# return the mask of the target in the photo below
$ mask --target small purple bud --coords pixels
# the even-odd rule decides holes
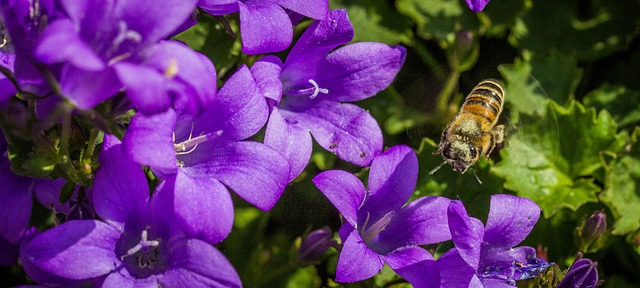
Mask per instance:
[[[304,264],[308,264],[313,262],[323,255],[326,250],[332,245],[334,241],[332,239],[333,233],[330,228],[325,226],[326,227],[313,231],[309,234],[306,237],[302,242],[298,251],[297,262]]]
[[[595,287],[599,284],[598,277],[597,266],[597,262],[593,262],[592,260],[586,258],[582,258],[575,261],[565,276],[560,283],[556,288],[591,288]]]
[[[605,235],[607,227],[606,219],[606,215],[604,210],[600,210],[593,213],[584,223],[581,228],[577,228],[576,231],[577,242],[578,246],[581,251],[590,252],[594,252],[601,248],[604,241],[601,241]]]
[[[472,31],[466,30],[461,30],[456,33],[454,43],[450,51],[450,55],[449,59],[451,67],[460,71],[465,71],[471,69],[477,60],[479,53],[479,48],[476,41],[475,36]]]

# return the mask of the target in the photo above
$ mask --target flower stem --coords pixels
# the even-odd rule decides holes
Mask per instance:
[[[454,67],[449,74],[444,86],[437,98],[436,115],[442,116],[446,116],[448,109],[448,105],[452,96],[454,95],[454,91],[457,84],[460,76],[460,72]]]

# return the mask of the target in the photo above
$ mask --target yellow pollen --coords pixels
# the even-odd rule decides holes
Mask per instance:
[[[178,64],[176,60],[174,59],[170,59],[167,67],[164,71],[164,75],[169,79],[172,79],[178,72]]]

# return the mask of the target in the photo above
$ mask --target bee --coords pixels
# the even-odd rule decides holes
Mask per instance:
[[[445,164],[449,163],[454,171],[463,173],[477,162],[480,156],[488,157],[497,145],[504,141],[504,125],[496,125],[503,109],[504,89],[498,81],[493,79],[486,79],[477,84],[466,98],[459,112],[443,132],[438,148],[433,154],[442,154],[445,161],[428,174],[433,174]],[[477,180],[482,183],[479,179],[476,174]]]

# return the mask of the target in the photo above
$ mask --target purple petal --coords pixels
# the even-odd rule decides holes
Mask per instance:
[[[100,71],[106,68],[106,64],[78,34],[75,30],[72,22],[67,19],[59,19],[49,24],[41,37],[37,47],[34,52],[36,58],[46,64],[69,63],[79,69],[89,71]],[[65,47],[65,49],[60,49],[60,47]]]
[[[528,199],[504,194],[500,194],[491,196],[490,210],[487,221],[483,240],[493,246],[510,248],[522,242],[527,236],[539,218],[540,214],[540,208],[536,203]]]
[[[252,204],[263,210],[270,210],[279,198],[288,182],[290,168],[286,158],[274,149],[261,143],[247,141],[245,142],[234,142],[222,145],[208,145],[212,142],[203,143],[193,152],[180,158],[184,163],[183,171],[194,177],[208,177],[216,179],[228,186],[241,197]]]
[[[153,69],[157,75],[165,83],[154,89],[149,89],[154,82],[146,83],[146,88],[152,91],[157,90],[158,95],[145,95],[143,91],[134,91],[138,94],[147,98],[142,101],[147,105],[151,104],[155,99],[163,94],[167,94],[169,104],[174,104],[178,112],[186,111],[191,114],[196,115],[214,99],[216,94],[216,75],[215,68],[207,57],[193,50],[180,42],[174,41],[162,41],[139,52],[133,60],[138,64]],[[127,83],[127,87],[145,86],[145,82],[139,79],[139,75],[119,74],[120,78]],[[150,107],[148,111],[142,110],[146,113],[155,113]],[[170,106],[166,106],[158,111],[162,111]],[[136,79],[141,83],[135,84]]]
[[[503,279],[497,278],[499,279],[493,278],[482,278],[481,276],[480,280],[482,284],[481,288],[482,287],[501,288],[511,288],[516,287],[515,282]]]
[[[120,80],[125,87],[127,95],[133,106],[139,108],[140,112],[146,114],[153,114],[165,111],[171,106],[172,102],[171,96],[168,92],[168,80],[164,75],[152,68],[128,62],[121,62],[113,66]]]
[[[246,66],[242,66],[225,84],[219,92],[216,98],[210,105],[199,117],[194,120],[192,118],[181,115],[178,119],[175,130],[177,142],[185,141],[190,135],[219,134],[216,139],[228,141],[237,141],[245,139],[255,134],[263,127],[267,120],[269,112],[265,98],[259,91],[255,80]]]
[[[409,247],[411,248],[401,249],[383,257],[386,263],[399,275],[410,283],[414,287],[420,288],[437,287],[440,285],[440,277],[436,263],[430,253],[423,248],[415,247]]]
[[[282,68],[282,62],[278,57],[271,55],[262,58],[252,65],[250,72],[253,76],[262,95],[267,98],[272,99],[276,104],[280,101],[282,94],[282,84],[280,80],[280,75]]]
[[[448,209],[447,213],[449,225],[451,231],[452,239],[458,252],[465,261],[475,269],[479,267],[480,254],[483,241],[484,229],[483,223],[478,219],[469,217],[465,208],[461,201],[455,200],[450,203]]]
[[[321,173],[314,177],[313,182],[318,188],[338,210],[352,227],[357,227],[357,216],[358,210],[364,199],[366,191],[364,186],[360,180],[353,174],[345,171],[337,170],[329,170]]]
[[[79,69],[70,65],[64,65],[61,75],[60,86],[63,95],[67,97],[76,107],[83,109],[89,109],[94,107],[101,102],[113,96],[122,86],[122,85],[113,69],[109,68],[99,71],[88,71]]]
[[[381,130],[376,121],[369,112],[355,105],[330,101],[309,101],[305,99],[290,99],[285,107],[281,107],[280,111],[286,121],[294,123],[309,130],[320,146],[335,154],[341,159],[360,166],[368,166],[376,155],[381,152],[383,142]]]
[[[381,43],[367,43],[363,42],[344,46],[330,53],[320,64],[315,80],[319,86],[329,90],[327,96],[336,101],[356,101],[370,97],[389,86],[404,63],[406,50],[403,46],[391,46]]]
[[[465,0],[469,8],[474,12],[479,12],[483,10],[485,6],[489,3],[489,0]]]
[[[0,74],[0,103],[6,101],[17,94],[17,89],[13,83],[3,74]],[[0,66],[1,66],[15,73],[14,71],[14,67],[16,55],[12,53],[5,53],[0,50]],[[0,151],[5,150],[0,147]]]
[[[264,144],[274,148],[282,153],[287,159],[291,167],[291,169],[288,181],[291,181],[300,175],[309,162],[312,152],[312,138],[309,130],[299,126],[297,123],[292,123],[284,119],[277,107],[273,107],[266,130],[264,140]]]
[[[456,248],[452,248],[440,257],[436,262],[441,278],[440,287],[462,288],[475,287],[470,283],[477,283],[480,280],[472,281],[473,276],[475,278],[476,268],[470,266],[468,262],[461,257]],[[477,288],[484,288],[484,286],[480,286]]]
[[[121,264],[114,252],[116,242],[120,236],[120,230],[100,221],[84,220],[75,220],[66,222],[37,236],[27,244],[23,257],[27,257],[35,266],[44,271],[60,277],[76,280],[88,279],[109,273]]]
[[[391,251],[403,247],[437,243],[451,239],[446,213],[450,200],[444,197],[428,196],[417,199],[413,201],[396,213],[393,219],[370,245],[376,247],[377,251]]]
[[[129,30],[136,31],[141,34],[142,38],[140,45],[143,46],[148,43],[154,43],[168,35],[179,27],[193,12],[196,8],[196,4],[199,0],[169,0],[160,5],[154,0],[129,0],[125,1],[116,1],[115,14],[120,16],[126,23]]]
[[[347,238],[343,245],[338,261],[336,273],[336,281],[344,283],[361,281],[369,278],[375,275],[383,268],[384,262],[382,257],[367,247],[357,230],[353,230]]]
[[[271,2],[252,0],[238,1],[240,16],[240,27],[243,45],[242,51],[247,54],[258,54],[282,51],[290,45],[293,37],[293,29],[291,21],[285,11],[279,6]]]
[[[105,143],[99,158],[101,164],[95,176],[93,202],[96,213],[107,222],[120,228],[124,227],[124,223],[131,219],[138,219],[145,211],[146,204],[149,197],[149,190],[146,178],[139,164],[135,163],[125,156],[122,150],[122,146],[117,138],[111,135],[105,135]]]
[[[316,78],[319,64],[328,53],[335,48],[352,40],[354,34],[352,26],[347,15],[347,11],[343,9],[329,11],[326,19],[322,21],[316,21],[306,30],[294,46],[288,56],[284,64],[281,78],[284,85],[289,89],[300,89],[309,85],[308,80]]]
[[[172,109],[168,109],[167,111],[153,115],[148,116],[140,114],[134,117],[131,121],[123,140],[123,145],[125,153],[134,161],[144,165],[148,165],[165,173],[170,174],[176,173],[177,165],[176,156],[172,138],[173,134],[173,128],[176,122],[176,112]]]
[[[9,242],[9,241],[2,237],[0,237],[0,265],[5,265],[9,266],[12,265],[17,264],[18,257],[19,253],[19,245],[14,243]]]
[[[59,178],[54,180],[46,179],[34,179],[34,189],[35,195],[39,202],[44,206],[49,209],[54,208],[56,213],[61,213],[68,214],[70,207],[70,203],[68,202],[64,204],[60,204],[60,193],[61,189],[66,182],[65,178]],[[77,189],[75,194],[73,195],[77,196]]]
[[[185,174],[179,170],[177,176],[165,180],[166,182],[160,187],[164,187],[157,194],[158,199],[153,201],[167,201],[169,206],[173,208],[175,215],[173,220],[180,220],[188,237],[201,239],[212,244],[217,243],[227,237],[232,228],[234,212],[232,200],[225,186],[216,180],[208,178],[192,178]],[[155,212],[164,213],[169,213],[166,211],[157,211]]]
[[[338,234],[340,238],[343,243],[347,240],[346,239],[351,233],[355,228],[347,221],[340,227],[339,231],[338,229]]]
[[[535,259],[536,253],[535,248],[524,246],[512,248],[502,248],[488,247],[482,250],[480,258],[481,260],[479,271],[483,270],[484,267],[489,267],[506,270],[508,268],[512,268],[515,263],[526,264],[528,260]],[[489,270],[496,270],[494,269],[486,269]]]
[[[154,288],[159,287],[156,275],[151,275],[147,277],[138,279],[137,277],[131,275],[127,269],[119,269],[117,272],[111,273],[107,276],[101,286],[104,287],[127,287]]]
[[[574,288],[578,287],[580,288],[597,287],[598,279],[597,263],[587,258],[583,258],[574,262],[565,276],[560,283],[556,288]]]
[[[373,159],[369,175],[368,184],[368,188],[369,194],[361,210],[365,213],[369,213],[371,221],[378,219],[390,211],[399,210],[409,199],[413,193],[417,179],[418,173],[418,161],[415,153],[409,146],[400,145],[391,147],[386,151]]]
[[[222,253],[212,246],[202,241],[195,239],[190,239],[178,244],[174,244],[170,257],[170,265],[167,270],[161,277],[158,282],[164,287],[242,287],[241,281],[235,269]]]
[[[324,0],[312,0],[308,1],[288,0],[275,0],[274,2],[283,7],[314,19],[323,20],[327,16],[328,8],[328,1]]]
[[[3,201],[0,201],[0,237],[5,239],[14,244],[19,242],[28,225],[31,216],[33,196],[32,190],[33,180],[26,177],[19,176],[11,172],[10,163],[4,156],[6,150],[4,150],[0,156],[0,188],[1,186],[0,195]],[[0,135],[4,141],[4,135]]]
[[[238,12],[239,9],[238,4],[238,0],[199,0],[197,5],[203,10],[207,13],[213,15],[217,16],[229,14],[233,13]]]

